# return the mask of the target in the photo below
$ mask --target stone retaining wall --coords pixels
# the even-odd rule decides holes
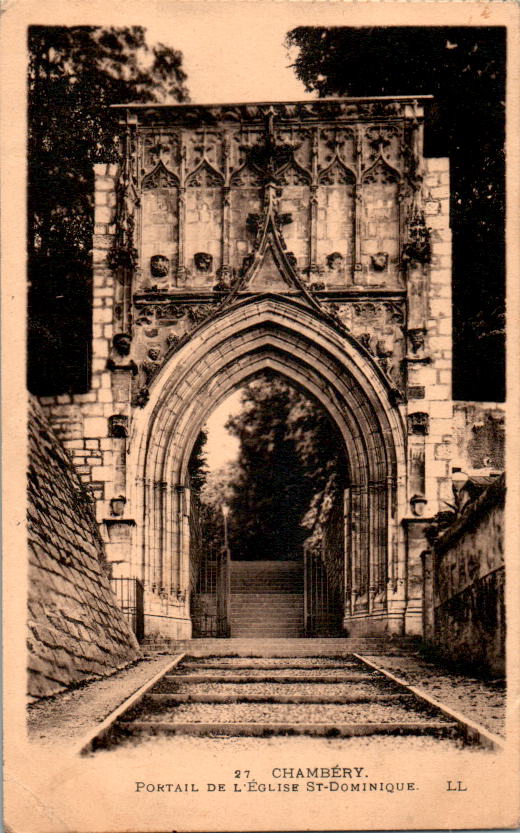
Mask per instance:
[[[29,562],[28,635],[28,692],[31,697],[50,696],[73,684],[108,675],[136,658],[139,653],[138,644],[111,591],[103,544],[94,515],[92,501],[82,485],[71,461],[49,426],[37,401],[30,402],[29,432],[28,514]]]
[[[497,675],[505,674],[505,629],[503,526],[505,491],[505,481],[502,477],[494,483],[473,503],[469,505],[464,512],[435,542],[433,556],[434,605],[433,644],[446,657],[459,663],[462,659],[479,670]]]

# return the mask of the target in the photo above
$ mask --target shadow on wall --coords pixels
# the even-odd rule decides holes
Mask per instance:
[[[443,658],[460,666],[462,657],[466,668],[479,675],[504,676],[506,627],[504,595],[505,574],[503,537],[504,533],[505,476],[501,475],[483,489],[478,497],[464,504],[459,514],[453,515],[450,525],[444,528],[430,527],[427,533],[432,545],[430,550],[425,553],[425,577],[430,577],[431,591],[425,583],[425,605],[432,604],[433,614],[430,629],[426,634],[428,645]]]
[[[90,497],[81,482],[67,454],[51,430],[36,399],[31,398],[29,416],[28,524],[29,562],[28,631],[28,694],[34,698],[52,695],[74,684],[109,675],[135,659],[139,653],[137,641],[111,590],[103,543],[98,530]]]

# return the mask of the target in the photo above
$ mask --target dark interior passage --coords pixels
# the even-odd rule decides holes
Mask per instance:
[[[197,635],[242,636],[303,636],[317,630],[323,634],[331,630],[337,632],[341,614],[343,567],[343,498],[347,466],[342,438],[321,404],[278,374],[264,373],[247,383],[242,392],[242,409],[227,420],[226,429],[239,440],[237,462],[217,477],[204,471],[203,443],[199,442],[192,458],[191,472],[199,476],[200,488],[192,506],[198,506],[199,518],[192,518],[192,617]],[[329,545],[332,540],[335,548],[333,553]]]

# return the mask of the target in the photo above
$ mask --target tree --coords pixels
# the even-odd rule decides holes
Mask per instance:
[[[296,74],[309,90],[316,90],[320,96],[333,95],[369,96],[373,95],[434,94],[435,100],[427,109],[427,129],[425,133],[425,152],[427,156],[449,156],[451,161],[451,223],[453,231],[454,373],[454,398],[502,400],[504,396],[504,157],[505,29],[501,27],[469,27],[388,27],[354,28],[298,27],[287,35],[287,46],[298,50],[294,66]]]
[[[240,441],[238,464],[230,483],[231,491],[229,533],[233,558],[283,560],[301,557],[303,543],[308,532],[301,524],[316,494],[333,480],[338,488],[344,477],[344,448],[336,428],[321,406],[277,375],[265,373],[247,385],[243,393],[243,409],[240,414],[229,419],[226,426]]]
[[[205,552],[211,558],[221,551],[224,544],[224,519],[222,510],[223,504],[230,504],[233,493],[233,484],[239,481],[239,469],[237,463],[231,462],[220,468],[208,472],[203,486],[200,493],[200,502],[201,522]]]
[[[204,487],[207,481],[208,473],[207,459],[205,451],[205,447],[207,443],[207,432],[204,428],[199,434],[197,438],[189,460],[188,469],[190,484],[191,489],[199,494]]]
[[[29,55],[28,139],[29,143],[28,185],[29,356],[29,387],[36,395],[88,391],[91,329],[91,256],[93,225],[93,163],[116,161],[117,116],[108,109],[110,104],[134,101],[169,102],[188,100],[181,53],[161,44],[149,47],[142,27],[116,28],[30,26],[28,39]]]

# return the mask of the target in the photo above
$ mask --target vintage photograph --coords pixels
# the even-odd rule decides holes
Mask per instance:
[[[511,610],[512,553],[505,544],[506,459],[506,129],[512,6],[487,2],[485,19],[444,4],[442,13],[399,15],[391,9],[349,12],[348,4],[171,2],[142,14],[96,14],[29,16],[21,27],[26,88],[26,233],[27,525],[27,582],[18,692],[27,782],[18,773],[9,792],[11,833],[336,830],[515,827],[518,823],[516,718],[508,713],[506,641],[517,621]]]

